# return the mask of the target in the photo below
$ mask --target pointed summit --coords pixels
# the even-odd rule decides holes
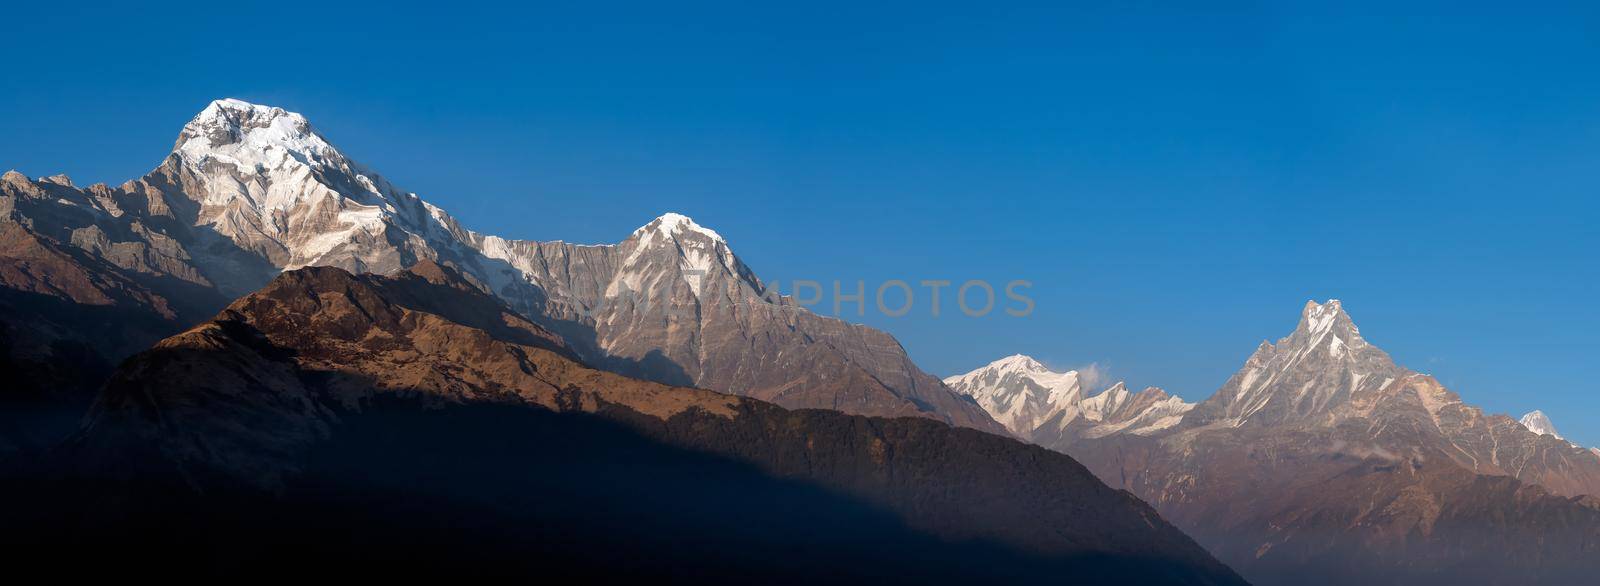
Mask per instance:
[[[196,224],[207,225],[245,250],[261,251],[270,266],[284,270],[313,265],[336,266],[359,272],[395,273],[417,259],[440,256],[434,246],[454,247],[444,225],[449,219],[411,194],[403,192],[376,173],[347,158],[314,129],[304,116],[280,108],[231,99],[214,100],[182,128],[173,152],[146,180],[153,186],[176,186],[176,195],[197,203]],[[243,288],[243,281],[258,280],[261,275],[239,276]]]
[[[1302,310],[1302,320],[1324,320],[1338,314],[1343,312],[1342,302],[1336,299],[1331,299],[1323,303],[1318,303],[1314,300],[1308,300]]]
[[[633,236],[656,233],[674,237],[685,234],[696,234],[708,238],[717,243],[727,243],[717,232],[696,223],[692,218],[685,215],[673,212],[667,212],[634,231]]]
[[[669,211],[636,229],[621,246],[632,248],[622,263],[623,278],[612,283],[605,292],[609,298],[625,288],[635,292],[645,283],[664,283],[663,279],[684,281],[697,300],[708,283],[724,279],[727,285],[747,288],[758,293],[765,289],[755,274],[736,257],[720,234],[702,226],[686,215]]]
[[[1541,410],[1535,410],[1524,415],[1520,418],[1519,422],[1530,431],[1543,435],[1547,435],[1552,436],[1558,439],[1564,439],[1557,431],[1551,420]]]
[[[1307,301],[1302,311],[1302,317],[1296,332],[1304,332],[1313,336],[1333,332],[1350,342],[1359,339],[1359,330],[1338,299],[1332,299],[1320,304],[1313,300]]]
[[[1300,321],[1293,332],[1273,344],[1263,343],[1226,385],[1196,409],[1196,421],[1222,421],[1234,426],[1249,421],[1259,423],[1305,422],[1326,420],[1332,410],[1347,403],[1354,397],[1371,393],[1404,374],[1404,370],[1393,363],[1388,355],[1362,338],[1359,329],[1337,299],[1321,303],[1310,301],[1304,305]]]

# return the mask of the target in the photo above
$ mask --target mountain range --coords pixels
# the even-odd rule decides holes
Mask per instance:
[[[72,567],[107,578],[161,559],[167,577],[216,580],[248,569],[254,577],[531,578],[598,581],[815,583],[1050,581],[1065,575],[1080,583],[1244,584],[1237,575],[1127,491],[1113,490],[1070,457],[1017,441],[976,404],[915,367],[888,334],[812,314],[766,288],[717,233],[679,214],[664,214],[614,246],[504,240],[467,231],[446,214],[344,157],[295,113],[221,99],[185,126],[172,153],[153,173],[115,188],[7,173],[0,180],[0,361],[10,384],[0,394],[0,523],[9,529],[0,541],[14,572]]]
[[[1600,541],[1600,455],[1560,439],[1542,413],[1516,420],[1471,406],[1430,376],[1405,369],[1365,339],[1339,301],[1307,302],[1295,331],[1275,343],[1264,342],[1219,390],[1172,421],[1121,430],[1103,424],[1080,426],[1080,433],[1039,435],[1039,427],[1026,438],[1077,457],[1110,484],[1134,491],[1256,584],[1321,584],[1578,583],[1588,578]],[[1015,402],[985,400],[990,396],[1039,398],[1036,386],[1014,382],[1072,379],[1046,371],[1031,359],[1011,357],[951,380],[1005,422]],[[1048,393],[1056,399],[1026,413],[1085,411],[1077,391]],[[1146,420],[1162,413],[1152,402]]]
[[[1030,356],[1012,355],[965,374],[945,378],[952,389],[971,397],[1018,437],[1049,446],[1071,437],[1098,437],[1119,433],[1147,435],[1176,425],[1195,406],[1154,386],[1133,394],[1122,381],[1090,397],[1078,371],[1054,372]]]
[[[670,582],[853,583],[1067,582],[1093,584],[1566,584],[1587,582],[1600,558],[1600,452],[1567,442],[1539,410],[1516,419],[1475,408],[1430,376],[1407,369],[1365,339],[1340,301],[1308,302],[1290,335],[1260,344],[1236,373],[1206,399],[1192,403],[1159,388],[1091,387],[1090,377],[1016,354],[942,381],[921,370],[889,333],[815,314],[762,281],[719,233],[681,214],[663,213],[611,245],[517,240],[480,233],[344,155],[297,113],[230,99],[214,101],[183,127],[171,152],[153,172],[118,186],[77,186],[66,176],[0,175],[0,409],[0,548],[33,568],[83,567],[85,551],[108,573],[168,558],[176,575],[216,580],[248,567],[260,576],[549,578]]]
[[[390,275],[422,259],[455,267],[523,313],[564,336],[572,350],[589,363],[635,377],[756,397],[786,406],[827,408],[868,415],[921,416],[993,432],[1004,431],[981,409],[914,365],[896,339],[878,330],[814,314],[767,287],[717,233],[673,212],[648,222],[618,244],[593,246],[505,239],[468,230],[448,214],[342,154],[299,114],[231,99],[214,101],[183,127],[170,155],[148,175],[113,188],[99,183],[81,189],[63,175],[33,180],[13,171],[0,179],[0,213],[38,237],[113,266],[153,291],[187,289],[180,297],[195,307],[188,322],[264,285],[280,271],[307,266],[329,266]]]

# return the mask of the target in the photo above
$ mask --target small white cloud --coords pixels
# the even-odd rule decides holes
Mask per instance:
[[[1098,362],[1093,362],[1086,365],[1076,367],[1072,369],[1078,371],[1080,384],[1085,391],[1094,392],[1108,387],[1115,382],[1112,378],[1109,367]]]

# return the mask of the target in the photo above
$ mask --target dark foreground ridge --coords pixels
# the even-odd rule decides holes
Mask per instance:
[[[520,317],[446,267],[426,264],[390,278],[316,267],[288,272],[214,318],[124,362],[101,394],[84,430],[39,467],[6,470],[3,548],[22,564],[62,568],[92,551],[98,568],[119,575],[157,561],[173,577],[529,577],[596,580],[895,583],[970,583],[975,580],[1098,584],[1243,584],[1242,580],[1132,495],[1107,487],[1071,458],[1006,438],[919,418],[871,418],[818,410],[789,410],[746,398],[640,381],[588,368],[572,359],[559,337]]]

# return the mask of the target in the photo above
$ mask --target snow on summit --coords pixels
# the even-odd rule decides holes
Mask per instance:
[[[1564,439],[1557,431],[1551,420],[1541,410],[1535,410],[1524,415],[1520,418],[1519,423],[1531,431],[1538,434],[1552,436],[1558,439]]]
[[[333,157],[343,158],[335,148],[315,132],[304,116],[275,107],[254,104],[230,98],[212,102],[183,128],[174,150],[193,164],[214,160],[232,164],[244,170],[262,167],[275,168],[283,166],[292,158],[303,164],[318,165]]]
[[[725,243],[726,241],[716,232],[700,225],[688,216],[674,212],[667,212],[634,231],[632,235],[637,236],[649,230],[653,230],[670,235],[676,235],[686,233],[690,233],[702,235],[716,242]]]
[[[659,282],[663,274],[669,273],[687,283],[696,299],[700,297],[706,280],[715,272],[740,273],[741,264],[720,234],[695,222],[691,217],[669,211],[640,227],[630,235],[631,251],[623,262],[623,280],[606,289],[609,296],[617,293],[621,285],[635,291],[643,282]],[[663,258],[651,253],[662,248],[671,249],[672,268],[660,266]],[[747,283],[758,291],[762,285],[752,276],[747,276]]]
[[[1051,370],[1032,357],[1016,354],[992,362],[971,372],[943,379],[951,388],[970,397],[1019,438],[1037,440],[1044,436],[1057,436],[1073,425],[1095,428],[1085,433],[1117,433],[1125,430],[1136,434],[1149,433],[1175,425],[1194,405],[1176,397],[1169,397],[1158,389],[1147,389],[1142,395],[1152,400],[1134,408],[1134,412],[1124,412],[1124,408],[1134,403],[1135,396],[1120,382],[1092,397],[1088,396],[1083,373],[1073,370],[1059,372]]]
[[[999,422],[1020,437],[1025,437],[1061,405],[1076,404],[1082,397],[1084,391],[1077,371],[1054,372],[1029,356],[1016,354],[995,361],[965,374],[949,377],[943,381],[957,392],[970,396]]]
[[[198,220],[247,249],[267,251],[274,265],[289,268],[318,264],[332,264],[360,270],[393,270],[404,264],[406,258],[435,257],[422,250],[438,243],[448,220],[435,217],[413,194],[400,191],[376,173],[351,161],[317,132],[303,115],[277,108],[230,98],[213,101],[183,127],[168,162],[188,194],[202,204]],[[415,236],[414,241],[393,247],[391,228]]]

